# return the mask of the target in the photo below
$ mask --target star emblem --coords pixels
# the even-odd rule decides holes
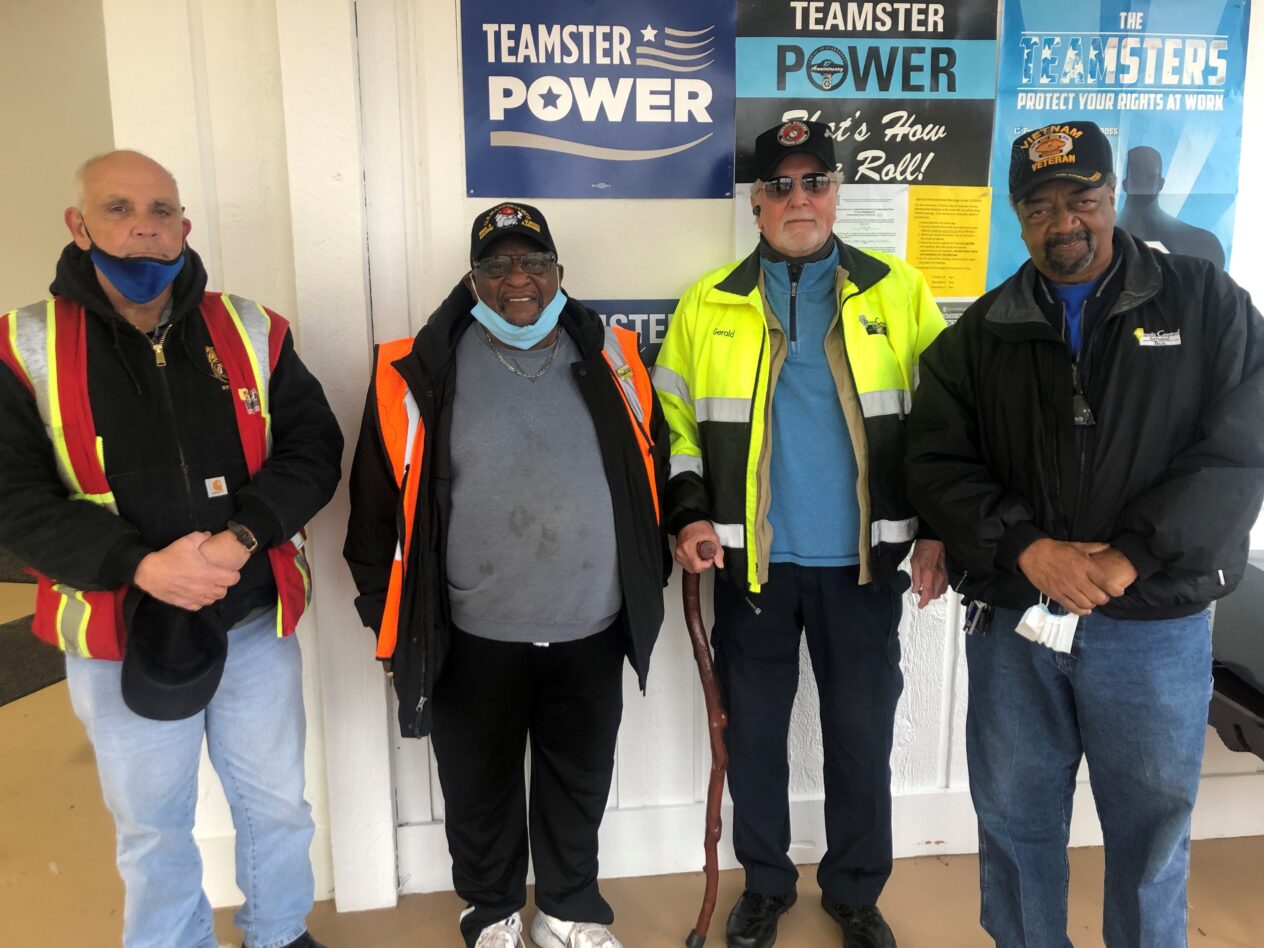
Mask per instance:
[[[539,95],[542,103],[543,108],[557,109],[560,97],[560,93],[551,88]]]
[[[644,42],[655,42],[658,31],[648,24],[646,27],[641,30],[642,36]]]

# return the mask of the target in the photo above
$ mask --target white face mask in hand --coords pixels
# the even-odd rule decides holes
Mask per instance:
[[[1079,617],[1071,613],[1056,615],[1049,610],[1047,597],[1042,595],[1039,603],[1029,608],[1024,614],[1015,630],[1020,635],[1029,640],[1046,646],[1057,652],[1070,653],[1078,623]]]

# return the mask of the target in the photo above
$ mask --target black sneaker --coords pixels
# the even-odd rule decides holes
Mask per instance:
[[[726,941],[729,948],[769,948],[776,942],[778,919],[793,905],[797,897],[796,891],[777,896],[770,896],[747,889],[742,894],[729,915],[726,927]]]
[[[841,925],[844,948],[897,948],[896,940],[891,929],[876,905],[850,906],[824,896],[822,896],[822,905],[826,912]]]

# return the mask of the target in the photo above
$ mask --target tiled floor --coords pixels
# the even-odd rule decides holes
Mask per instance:
[[[0,943],[27,948],[108,948],[120,944],[122,887],[114,870],[112,828],[100,798],[91,752],[61,683],[0,708],[0,938]],[[977,860],[970,856],[899,860],[882,904],[904,948],[970,948],[990,944],[977,926]],[[1194,843],[1189,935],[1193,948],[1259,948],[1264,945],[1264,899],[1260,896],[1264,865],[1264,837]],[[405,897],[394,910],[338,915],[330,903],[320,903],[311,917],[312,931],[332,948],[441,948],[461,945],[454,928],[461,905],[452,893]],[[618,916],[615,930],[628,948],[680,946],[694,921],[702,891],[701,875],[611,880],[602,885]],[[1101,850],[1072,850],[1071,935],[1077,947],[1100,946]],[[839,945],[837,930],[817,905],[819,895],[808,868],[800,887],[800,902],[783,921],[778,948]],[[708,944],[722,946],[723,921],[742,884],[738,873],[725,873]],[[228,909],[217,913],[217,931],[225,944],[241,944]]]

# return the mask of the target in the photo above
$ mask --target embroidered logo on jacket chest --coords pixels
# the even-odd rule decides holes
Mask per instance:
[[[1180,330],[1147,332],[1141,326],[1134,330],[1133,334],[1141,347],[1163,347],[1178,346],[1182,345]]]
[[[226,372],[222,364],[214,347],[209,345],[205,347],[205,354],[211,371],[215,378],[222,383],[224,390],[228,390],[229,382]]]

